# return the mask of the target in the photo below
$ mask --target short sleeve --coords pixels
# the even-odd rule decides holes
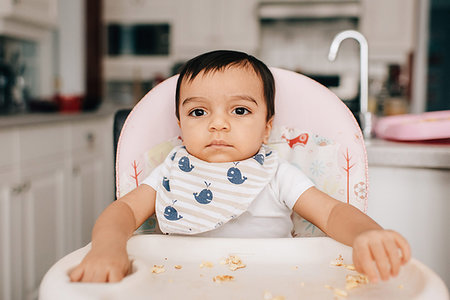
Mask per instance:
[[[145,184],[150,186],[156,191],[158,186],[160,183],[162,179],[162,170],[163,164],[161,164],[152,170],[148,177],[145,178],[141,183],[141,184]]]
[[[280,201],[284,202],[288,208],[292,209],[300,196],[308,189],[315,184],[302,172],[300,168],[287,162],[280,162],[280,164],[276,175],[276,179],[279,190]]]

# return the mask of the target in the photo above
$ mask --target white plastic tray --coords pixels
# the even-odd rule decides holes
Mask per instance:
[[[326,285],[345,290],[345,275],[357,272],[329,264],[341,254],[345,264],[351,264],[352,249],[329,238],[255,239],[228,239],[166,236],[160,235],[141,235],[132,237],[128,243],[128,251],[133,261],[133,273],[120,282],[111,284],[83,283],[70,283],[67,275],[68,271],[80,262],[89,249],[89,245],[68,255],[55,264],[48,272],[41,283],[40,292],[40,300],[81,299],[263,299],[269,299],[269,293],[273,296],[283,296],[287,299],[336,299],[332,291]],[[428,268],[413,258],[410,263],[403,267],[398,277],[385,282],[374,284],[370,283],[348,291],[348,296],[337,299],[449,299],[448,291],[443,281]],[[219,262],[230,255],[238,255],[247,267],[233,271]],[[212,280],[215,275],[234,275],[234,281],[217,283]],[[165,273],[156,274],[151,272],[154,265],[164,265]],[[201,268],[200,264],[205,261],[213,263],[213,268]],[[182,269],[175,269],[174,265],[181,265]]]

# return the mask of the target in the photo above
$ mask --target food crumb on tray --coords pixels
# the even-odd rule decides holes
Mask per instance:
[[[346,289],[349,290],[360,286],[364,284],[367,284],[369,281],[367,276],[360,274],[353,275],[349,274],[347,275],[346,276]]]
[[[152,269],[152,273],[158,274],[161,273],[165,272],[165,270],[164,265],[154,265]]]
[[[175,265],[174,268],[180,270],[178,269],[182,269],[182,266],[180,265]]]
[[[242,263],[242,261],[238,256],[234,255],[230,255],[230,256],[225,259],[226,260],[221,261],[221,264],[228,265],[230,270],[235,271],[238,269],[247,267],[246,266],[246,265]]]
[[[342,266],[344,265],[343,262],[344,261],[342,256],[343,255],[339,254],[338,258],[335,259],[335,261],[331,262],[330,265],[338,266]]]
[[[234,276],[228,275],[218,275],[214,277],[213,276],[213,281],[216,282],[221,282],[232,281],[234,280]]]
[[[329,263],[331,264],[329,265],[336,266],[341,266],[349,270],[354,271],[356,270],[355,266],[352,264],[344,264],[344,260],[341,254],[338,255],[340,256],[333,261]]]
[[[214,266],[212,262],[207,261],[203,261],[200,265],[200,268],[209,267],[207,268],[212,268]]]
[[[334,295],[334,296],[343,297],[347,297],[348,295],[349,294],[345,291],[341,289],[335,288],[331,286],[327,285],[324,286],[324,287],[333,291]]]

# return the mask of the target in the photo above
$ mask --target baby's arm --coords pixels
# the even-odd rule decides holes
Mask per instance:
[[[370,281],[375,282],[378,280],[377,269],[381,279],[386,280],[391,276],[397,276],[401,265],[405,264],[410,258],[410,248],[408,243],[399,233],[389,230],[385,230],[372,219],[354,207],[333,198],[313,187],[303,193],[299,198],[294,206],[294,211],[317,226],[329,236],[340,242],[353,247],[353,260],[356,270],[367,275]]]
[[[80,264],[71,271],[69,275],[71,281],[90,282],[116,282],[121,280],[128,272],[130,268],[130,263],[126,248],[127,242],[135,230],[150,216],[154,213],[156,192],[150,186],[143,184],[108,206],[99,217],[96,222],[92,232],[92,245],[91,249]]]

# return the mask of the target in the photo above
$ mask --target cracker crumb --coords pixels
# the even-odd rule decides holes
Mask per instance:
[[[212,262],[206,261],[204,261],[200,264],[200,268],[205,268],[203,267],[212,268],[214,266]]]
[[[399,290],[400,289],[403,289],[404,288],[403,284],[402,284],[398,285]]]
[[[247,266],[241,262],[243,261],[239,258],[240,257],[234,255],[230,255],[229,257],[224,260],[223,259],[220,263],[228,266],[231,271],[236,271],[237,269],[244,268]]]
[[[158,274],[161,273],[165,272],[165,270],[164,265],[154,265],[152,269],[152,273]]]
[[[348,295],[349,294],[345,291],[341,289],[335,288],[329,285],[325,285],[324,287],[333,291],[334,295],[334,296],[339,297],[347,297]]]
[[[298,266],[294,266],[293,269],[294,270],[298,270],[299,267]]]
[[[175,265],[174,268],[177,269],[182,269],[182,266],[180,265]]]
[[[216,282],[221,282],[230,281],[234,280],[234,276],[226,275],[218,275],[214,277],[213,276],[213,281]]]
[[[271,300],[273,298],[272,294],[268,291],[265,291],[263,297],[264,300]]]
[[[343,258],[341,254],[339,254],[338,258],[334,259],[336,260],[332,262],[329,264],[336,266],[341,266],[345,265],[343,263]]]
[[[369,281],[367,276],[360,274],[353,275],[349,274],[347,275],[346,276],[346,289],[349,290],[360,286],[364,284],[367,284]]]
[[[347,265],[343,264],[345,265],[343,266],[349,270],[355,271],[356,269],[354,265],[353,264]]]

